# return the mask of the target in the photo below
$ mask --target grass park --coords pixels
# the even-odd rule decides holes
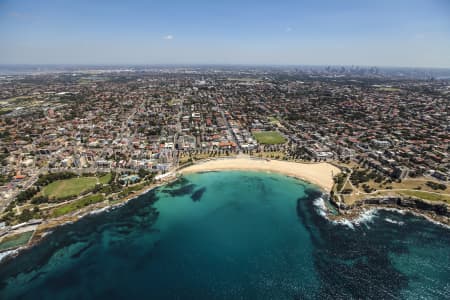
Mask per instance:
[[[54,209],[52,215],[54,217],[58,217],[64,215],[82,208],[95,203],[101,202],[105,200],[104,196],[100,194],[94,194],[82,198],[78,200],[70,202],[70,203],[62,205]]]
[[[266,131],[262,132],[254,132],[253,134],[258,143],[263,144],[269,145],[278,144],[282,144],[286,141],[284,137],[279,133],[275,131]]]
[[[446,194],[441,194],[429,192],[421,191],[416,191],[410,190],[412,191],[399,191],[400,194],[417,198],[419,198],[430,201],[439,201],[446,202],[450,205],[450,195]]]
[[[97,183],[105,184],[109,182],[111,178],[111,172],[105,175],[100,177],[80,177],[74,178],[55,181],[44,187],[42,191],[42,195],[52,198],[56,199],[69,197],[78,195],[86,191],[95,187]]]

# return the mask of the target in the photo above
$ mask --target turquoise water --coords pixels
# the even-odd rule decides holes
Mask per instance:
[[[412,215],[380,211],[371,214],[354,224],[334,224],[320,214],[320,192],[310,184],[280,175],[263,173],[230,171],[191,174],[170,185],[154,190],[112,211],[83,218],[79,222],[58,228],[35,247],[0,265],[0,299],[290,299],[450,299],[450,243],[449,230]]]

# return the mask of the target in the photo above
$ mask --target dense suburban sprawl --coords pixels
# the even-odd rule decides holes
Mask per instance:
[[[403,180],[417,178],[418,184],[404,189],[430,191],[445,191],[450,173],[449,149],[450,135],[450,84],[448,80],[414,79],[379,74],[377,70],[344,70],[328,68],[312,72],[296,70],[235,68],[172,68],[141,70],[91,70],[23,75],[5,75],[0,78],[0,195],[4,221],[8,222],[23,214],[22,204],[26,206],[22,221],[47,216],[41,209],[52,208],[52,200],[57,203],[79,197],[74,194],[54,196],[47,184],[62,179],[69,180],[76,175],[90,178],[88,193],[107,197],[119,191],[114,185],[131,186],[200,159],[223,156],[249,155],[263,158],[312,162],[329,161],[341,167],[345,172],[336,179],[337,186],[334,192],[348,201],[345,197],[392,189]],[[42,185],[42,179],[50,174],[59,175]],[[106,187],[97,185],[111,183]]]

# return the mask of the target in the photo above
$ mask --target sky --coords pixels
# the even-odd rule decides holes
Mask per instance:
[[[379,0],[375,1],[357,0],[275,0],[271,1],[261,0],[146,0],[0,0],[0,64],[251,64],[274,65],[350,65],[373,66],[440,67],[450,67],[450,0]]]

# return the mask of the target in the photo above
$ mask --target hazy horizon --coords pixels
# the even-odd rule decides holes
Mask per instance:
[[[64,67],[72,68],[77,67],[82,67],[86,68],[95,67],[105,67],[112,68],[116,67],[120,68],[131,67],[164,67],[171,68],[186,67],[184,68],[199,67],[203,68],[210,67],[234,67],[238,68],[241,67],[270,68],[302,68],[323,69],[328,67],[335,68],[345,67],[346,68],[362,68],[360,69],[368,68],[391,69],[405,69],[442,70],[446,71],[450,70],[450,67],[438,67],[416,66],[404,66],[382,65],[373,65],[327,64],[268,64],[260,63],[262,64],[228,63],[0,63],[0,68],[15,67],[60,67],[64,70]]]
[[[146,1],[136,0],[124,2],[120,1],[56,1],[48,0],[38,1],[25,0],[21,1],[3,1],[0,5],[0,64],[19,65],[206,65],[325,66],[329,65],[428,68],[450,68],[450,2],[441,0],[423,1],[379,1],[372,3],[351,0],[343,2],[329,1],[286,1],[279,3],[264,1],[228,1],[224,3],[213,3],[206,1]]]

